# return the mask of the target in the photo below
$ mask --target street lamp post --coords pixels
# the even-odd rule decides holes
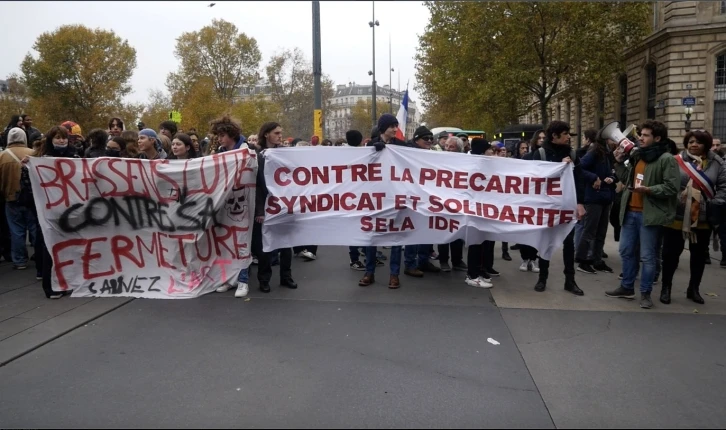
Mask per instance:
[[[691,122],[690,118],[693,113],[693,108],[689,106],[688,105],[685,109],[686,120],[685,123],[685,132],[689,132],[691,128]]]
[[[393,99],[392,78],[392,72],[396,70],[392,67],[391,52],[391,41],[390,32],[389,34],[389,70],[390,68],[389,75],[389,97],[390,113],[393,114]]]
[[[375,18],[375,3],[373,0],[373,12],[372,21],[369,22],[369,25],[372,29],[372,69],[371,73],[372,77],[372,109],[373,125],[377,124],[377,117],[376,106],[377,98],[376,94],[377,86],[375,74],[375,27],[379,26],[379,22]]]

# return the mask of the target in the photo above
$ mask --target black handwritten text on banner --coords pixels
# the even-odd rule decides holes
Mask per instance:
[[[223,283],[234,281],[242,268],[251,263],[250,244],[254,207],[257,161],[254,152],[243,149],[191,160],[147,160],[112,158],[82,159],[52,158],[31,158],[29,165],[38,214],[45,241],[54,263],[53,284],[57,291],[73,290],[73,296],[124,296],[158,298],[191,298],[210,292]]]

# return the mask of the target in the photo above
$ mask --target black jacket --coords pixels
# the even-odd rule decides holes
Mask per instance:
[[[541,160],[540,155],[540,151],[536,150],[526,155],[531,156],[527,159],[538,161],[545,161],[561,163],[566,158],[575,155],[575,159],[572,162],[574,166],[574,176],[577,199],[577,204],[584,204],[584,183],[585,181],[580,164],[580,159],[569,145],[555,145],[546,139],[542,146],[545,150],[546,160]]]
[[[265,217],[265,210],[266,200],[269,194],[264,176],[265,164],[265,159],[263,155],[260,151],[256,150],[258,168],[256,180],[255,212],[255,217]]]
[[[389,144],[390,145],[394,145],[406,147],[414,147],[416,145],[412,146],[410,142],[403,141],[398,139],[394,137]],[[382,140],[380,137],[376,137],[369,142],[368,146],[373,146],[375,143],[382,142]]]

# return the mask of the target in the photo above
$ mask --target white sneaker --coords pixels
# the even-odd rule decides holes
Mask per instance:
[[[247,283],[239,282],[238,281],[237,288],[237,289],[235,293],[235,297],[239,298],[246,297],[249,291],[249,287]]]
[[[539,273],[540,272],[539,263],[538,259],[536,259],[531,261],[532,267],[532,272],[537,273]]]
[[[216,289],[216,292],[220,293],[224,293],[228,291],[232,288],[233,288],[232,285],[228,284],[224,284]]]
[[[494,285],[489,282],[485,281],[482,277],[478,277],[477,279],[472,279],[467,276],[465,280],[466,284],[473,287],[484,288],[492,288],[493,286]]]
[[[311,252],[307,250],[305,250],[300,253],[300,255],[304,258],[305,258],[309,260],[316,260],[316,255]]]
[[[523,260],[521,266],[520,264],[519,270],[523,272],[526,272],[530,270],[530,260]]]
[[[258,263],[259,263],[257,258],[253,256],[251,264],[254,265],[258,265]]]

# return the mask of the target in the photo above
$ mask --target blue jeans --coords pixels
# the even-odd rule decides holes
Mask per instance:
[[[394,246],[391,248],[390,265],[390,274],[397,276],[400,274],[402,247],[400,246]],[[375,274],[376,265],[377,247],[372,246],[365,248],[366,256],[366,273]]]
[[[406,245],[404,252],[404,259],[405,265],[407,269],[415,269],[419,267],[428,262],[430,258],[432,247],[432,245]]]
[[[28,264],[28,256],[26,244],[27,242],[27,233],[30,232],[30,236],[35,238],[36,232],[37,217],[32,210],[16,202],[6,202],[5,208],[7,220],[11,238],[11,253],[13,264],[17,266]]]
[[[635,280],[638,274],[641,259],[643,268],[642,268],[640,292],[650,294],[657,270],[658,246],[661,226],[644,226],[643,221],[643,213],[628,211],[625,215],[622,227],[619,248],[623,266],[623,278],[621,285],[624,289],[634,290]],[[640,255],[636,252],[639,243]]]
[[[240,271],[238,278],[238,282],[241,282],[247,284],[249,283],[249,268],[245,268]]]

